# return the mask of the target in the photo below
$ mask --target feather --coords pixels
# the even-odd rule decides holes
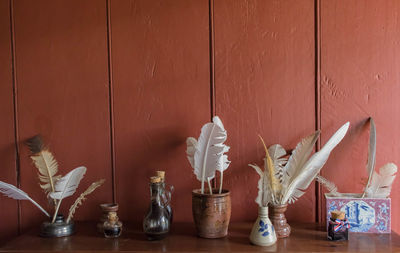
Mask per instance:
[[[331,195],[335,197],[341,196],[341,194],[337,191],[337,187],[334,183],[319,175],[316,176],[316,181],[317,181],[328,190]]]
[[[72,206],[70,207],[68,216],[66,222],[67,224],[72,219],[75,212],[79,205],[82,205],[82,203],[85,199],[86,201],[86,196],[90,194],[103,184],[105,181],[105,179],[102,179],[98,181],[93,183],[77,198]]]
[[[268,148],[268,151],[273,163],[275,171],[275,176],[278,178],[280,183],[282,183],[283,176],[284,172],[284,166],[287,162],[288,159],[285,157],[287,153],[286,152],[286,151],[282,146],[278,144],[274,144]]]
[[[295,167],[292,171],[294,172],[292,177],[289,179],[289,183],[283,194],[282,200],[282,204],[289,202],[290,203],[294,202],[305,193],[305,191],[314,179],[318,174],[321,169],[328,159],[331,152],[340,142],[344,137],[349,127],[349,122],[347,122],[334,134],[322,148],[321,150],[312,155],[310,159],[302,166]],[[307,159],[303,157],[300,157],[301,162],[302,161]]]
[[[70,196],[74,194],[81,180],[86,172],[86,167],[81,166],[71,171],[66,175],[59,180],[57,182],[55,186],[55,192],[50,193],[50,198],[58,200],[57,206],[53,217],[53,221],[52,222],[54,223],[56,217],[61,203],[63,199]]]
[[[301,140],[293,151],[284,169],[285,173],[283,175],[283,183],[282,181],[283,188],[288,188],[289,185],[292,179],[296,178],[303,167],[314,148],[314,146],[320,135],[320,131],[316,131],[315,133]]]
[[[395,178],[397,170],[397,166],[396,165],[392,163],[388,163],[381,168],[380,167],[379,174],[374,171],[372,175],[371,181],[369,185],[365,190],[366,194],[366,196],[372,198],[372,197],[377,198],[385,198],[389,197],[391,190],[392,184]]]
[[[374,172],[375,165],[376,151],[376,129],[374,121],[372,117],[370,117],[370,135],[368,153],[367,167],[368,181],[366,185],[365,190],[367,189],[370,184],[373,172]],[[365,196],[366,192],[364,191],[362,195],[362,199]]]
[[[268,149],[269,154],[276,168],[283,168],[285,164],[286,164],[288,159],[285,156],[287,155],[286,151],[282,146],[278,144],[271,145]]]
[[[194,167],[194,154],[196,150],[197,145],[197,141],[196,139],[192,137],[188,137],[186,140],[187,145],[187,149],[186,151],[187,157],[192,167],[193,169]]]
[[[272,202],[271,193],[271,191],[269,191],[269,184],[268,179],[266,175],[257,164],[247,164],[251,167],[254,168],[257,173],[258,175],[259,173],[260,178],[258,182],[258,193],[257,197],[255,201],[260,207],[264,206],[268,206],[268,203]]]
[[[229,159],[228,161],[228,156],[223,153],[225,153],[229,151],[230,147],[226,145],[222,144],[223,148],[223,151],[221,152],[219,160],[217,166],[217,171],[221,172],[220,173],[220,181],[219,194],[223,193],[222,192],[223,180],[223,174],[225,170],[229,167],[230,163]],[[225,133],[227,135],[226,131],[222,122],[218,116],[214,116],[213,119],[213,123],[219,126]]]
[[[264,173],[267,173],[268,179],[269,183],[270,181],[270,185],[272,192],[273,196],[276,197],[281,190],[282,187],[281,184],[278,179],[275,175],[276,174],[275,170],[274,165],[270,156],[267,148],[264,141],[260,135],[259,136],[259,137],[264,147],[265,152],[264,165]]]
[[[0,192],[6,196],[13,199],[20,200],[28,200],[34,204],[37,207],[46,215],[49,217],[51,217],[50,216],[47,211],[46,211],[35,201],[28,196],[28,194],[14,186],[10,184],[0,181]]]
[[[54,192],[54,188],[55,182],[61,178],[61,176],[55,176],[58,172],[58,164],[51,152],[46,148],[44,147],[42,139],[40,135],[30,138],[27,142],[28,147],[29,147],[32,154],[31,158],[35,166],[38,170],[38,176],[41,183],[40,186],[45,192],[47,194],[51,192]]]
[[[223,144],[227,137],[226,131],[220,125],[223,123],[217,118],[213,119],[218,123],[207,123],[202,127],[200,137],[196,143],[195,139],[190,137],[187,140],[187,153],[188,159],[192,166],[197,179],[201,182],[201,193],[204,194],[204,184],[209,178],[211,179],[215,177],[215,171],[217,170],[221,172],[226,169],[229,164],[226,158],[223,157],[223,153],[227,151],[227,147]]]

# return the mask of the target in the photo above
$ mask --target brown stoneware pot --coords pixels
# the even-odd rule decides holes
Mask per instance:
[[[192,191],[192,207],[193,217],[198,236],[205,238],[221,238],[227,236],[231,213],[231,203],[230,192],[227,190],[222,190],[222,194],[218,194],[218,189],[214,189],[212,195],[208,194],[201,194],[201,190],[197,189]]]
[[[270,217],[272,224],[273,224],[278,238],[284,238],[289,236],[291,231],[291,229],[286,219],[285,214],[284,214],[287,209],[287,204],[283,205],[271,205],[269,206],[270,210]]]

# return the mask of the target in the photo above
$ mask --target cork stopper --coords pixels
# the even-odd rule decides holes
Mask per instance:
[[[115,212],[109,212],[108,215],[108,219],[110,222],[114,222],[118,220],[117,213]]]
[[[165,171],[156,171],[156,176],[159,177],[160,177],[161,181],[164,182],[165,178]]]
[[[150,182],[153,183],[160,183],[161,182],[161,178],[158,176],[153,176],[155,177],[150,177]]]
[[[335,219],[344,220],[345,218],[345,213],[338,210],[335,210],[331,212],[331,218],[337,220]]]

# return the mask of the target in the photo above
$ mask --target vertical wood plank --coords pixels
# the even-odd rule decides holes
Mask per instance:
[[[175,186],[175,193],[173,197],[174,221],[191,221],[191,191],[199,186],[194,177],[185,153],[186,148],[185,139],[189,136],[198,137],[202,125],[210,119],[210,105],[208,19],[208,0],[189,1],[185,0],[117,0],[111,2],[112,66],[113,70],[115,133],[116,171],[116,180],[117,200],[120,204],[120,215],[123,220],[141,221],[150,203],[148,179],[158,170],[166,170],[167,181]]]
[[[36,1],[23,0],[15,2],[16,71],[18,90],[19,125],[21,158],[21,187],[43,206],[49,209],[45,196],[38,185],[37,172],[30,160],[28,151],[22,142],[39,132],[44,135],[59,162],[59,172],[63,175],[82,164],[89,168],[75,196],[65,200],[60,211],[66,216],[68,209],[77,196],[95,180],[105,178],[106,182],[101,189],[92,194],[77,212],[75,219],[97,220],[101,213],[98,204],[112,200],[110,149],[110,136],[107,52],[107,14],[105,1],[90,0],[86,1],[74,0],[40,0]],[[22,203],[22,224],[23,228],[38,224],[46,218],[31,203]]]
[[[16,173],[16,155],[14,137],[14,120],[13,97],[12,64],[11,42],[10,5],[9,0],[0,0],[0,84],[0,122],[2,122],[0,125],[0,180],[15,185],[17,184]],[[18,230],[18,214],[17,201],[5,197],[1,195],[0,200],[1,205],[0,212],[0,242],[9,237],[16,235]]]
[[[246,164],[257,162],[261,166],[264,151],[256,134],[261,134],[268,145],[279,143],[287,149],[293,149],[301,139],[315,131],[314,36],[314,1],[231,1],[215,0],[215,64],[216,112],[221,118],[228,132],[228,143],[231,147],[229,157],[232,163],[225,177],[225,187],[232,191],[232,220],[254,220],[257,214],[257,206],[254,202],[258,192],[257,188],[258,174]],[[293,205],[289,206],[287,213],[289,219],[308,221],[315,221],[315,191],[313,183],[305,195]]]
[[[332,155],[323,171],[323,175],[335,182],[341,192],[363,192],[362,178],[367,178],[366,167],[369,133],[368,116],[374,117],[377,129],[377,139],[376,170],[388,162],[393,162],[400,166],[400,137],[399,133],[400,125],[400,110],[398,96],[400,92],[400,27],[399,20],[400,6],[399,2],[394,0],[390,1],[381,0],[351,1],[322,0],[321,66],[322,118],[323,140],[326,141],[329,136],[324,133],[332,133],[338,126],[346,121],[350,121],[352,125],[348,135]],[[395,180],[392,192],[392,227],[395,231],[400,232],[400,219],[397,214],[400,210],[399,179]]]

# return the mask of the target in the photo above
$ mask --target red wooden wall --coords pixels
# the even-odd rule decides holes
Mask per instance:
[[[332,133],[348,119],[352,124],[349,134],[333,153],[322,174],[332,179],[337,173],[344,178],[336,181],[340,191],[362,191],[361,178],[365,173],[368,137],[367,117],[374,116],[378,133],[377,167],[389,161],[400,163],[399,104],[396,98],[400,91],[398,70],[400,63],[398,12],[400,5],[396,0],[343,1],[329,0],[280,1],[176,0],[0,0],[0,130],[0,179],[20,186],[45,207],[46,202],[38,186],[36,173],[23,142],[36,133],[42,133],[59,161],[62,174],[82,164],[89,168],[81,186],[82,190],[96,179],[105,178],[107,182],[77,211],[76,220],[97,220],[100,215],[98,204],[115,200],[119,203],[121,220],[140,222],[148,205],[148,177],[161,168],[167,171],[167,180],[175,186],[174,207],[176,221],[191,221],[191,190],[200,186],[193,176],[185,154],[185,137],[199,135],[201,126],[216,113],[221,117],[228,131],[229,158],[233,162],[225,177],[225,187],[232,191],[232,220],[249,220],[255,219],[257,207],[255,203],[257,175],[247,164],[251,162],[262,163],[263,151],[256,134],[261,134],[268,144],[279,143],[291,150],[301,138],[321,127],[321,144],[325,143]],[[5,239],[10,230],[12,235],[37,225],[45,218],[30,204],[0,197],[0,239]],[[307,221],[323,220],[323,197],[313,184],[302,199],[288,209],[288,220],[300,219]],[[392,196],[393,213],[400,211],[400,195],[396,194],[399,185],[396,181]],[[393,214],[393,229],[400,233],[400,221]],[[66,214],[70,198],[62,211]]]

